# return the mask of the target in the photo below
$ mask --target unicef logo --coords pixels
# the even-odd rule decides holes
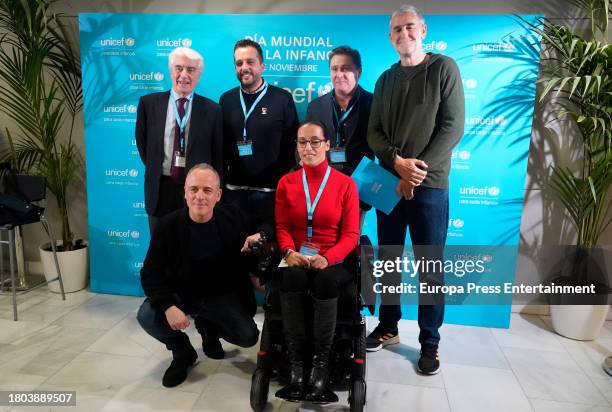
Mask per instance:
[[[136,169],[132,169],[129,171],[129,175],[132,177],[137,177],[139,173]]]
[[[453,219],[452,222],[452,226],[457,229],[460,229],[464,227],[465,222],[461,219]]]
[[[139,238],[140,237],[140,233],[137,231],[131,231],[130,234],[131,237],[135,239]]]
[[[469,160],[471,156],[471,154],[469,151],[465,150],[458,152],[458,157],[462,160]]]
[[[498,125],[505,125],[507,123],[507,119],[502,115],[499,116],[495,118],[495,123]]]
[[[138,108],[134,105],[129,105],[127,109],[128,112],[131,113],[136,113],[137,109]]]
[[[192,43],[192,40],[188,38],[186,38],[182,40],[182,46],[185,47],[191,47]]]
[[[318,87],[318,96],[322,96],[330,92],[333,88],[333,85],[330,81],[328,84],[322,85]]]
[[[476,88],[478,83],[477,80],[473,79],[467,79],[465,82],[465,84],[466,88],[471,89],[472,89]]]
[[[160,72],[156,72],[154,75],[154,79],[157,81],[162,81],[164,78],[164,74]]]
[[[444,51],[446,50],[448,46],[447,42],[443,41],[437,41],[435,45],[436,50],[440,51]]]
[[[499,195],[500,194],[500,190],[498,187],[494,186],[488,188],[488,194],[491,196],[495,197]]]
[[[125,44],[130,47],[134,46],[135,44],[135,39],[133,38],[126,38],[125,40]]]

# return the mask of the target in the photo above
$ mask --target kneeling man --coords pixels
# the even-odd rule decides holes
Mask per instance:
[[[225,353],[218,338],[242,347],[249,347],[256,344],[259,332],[253,320],[256,306],[250,281],[240,253],[247,235],[244,231],[247,225],[238,209],[218,203],[221,197],[220,179],[215,169],[206,164],[198,164],[188,172],[185,182],[185,197],[188,208],[175,211],[163,217],[152,235],[151,242],[141,272],[141,283],[147,297],[139,310],[137,317],[140,324],[151,336],[165,344],[168,350],[172,351],[173,360],[163,377],[162,384],[167,387],[177,386],[185,380],[189,367],[195,363],[198,356],[187,335],[184,331],[190,324],[189,315],[193,318],[196,329],[202,335],[204,352],[209,358],[222,359]]]

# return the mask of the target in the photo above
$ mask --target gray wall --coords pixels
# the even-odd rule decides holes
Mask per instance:
[[[538,245],[554,245],[571,243],[575,238],[572,228],[564,218],[563,209],[545,189],[551,163],[575,165],[577,158],[571,155],[572,142],[571,132],[558,125],[553,125],[563,138],[552,138],[544,132],[543,125],[550,121],[550,114],[536,110],[528,167],[528,175],[525,186],[525,201],[521,229],[521,249],[522,255],[516,272],[521,276],[531,277],[534,271],[547,271],[541,262],[531,256]],[[66,14],[68,19],[76,21],[76,16],[82,12],[189,13],[285,13],[320,14],[389,14],[404,2],[398,1],[377,2],[360,0],[310,1],[242,1],[236,0],[216,1],[164,1],[160,0],[102,1],[71,0],[58,3],[58,11]],[[573,21],[575,25],[582,22],[573,18],[575,12],[563,1],[494,0],[488,1],[433,1],[412,1],[426,14],[506,14],[510,13],[533,14],[543,14],[551,18]],[[86,191],[84,185],[73,202],[71,211],[74,231],[78,236],[87,237],[87,222]],[[38,231],[29,230],[26,234],[26,260],[39,261],[35,245],[43,241]],[[77,138],[82,143],[82,119],[77,120]],[[612,228],[609,228],[601,244],[611,244]],[[52,219],[55,215],[55,209],[51,205],[49,214]]]

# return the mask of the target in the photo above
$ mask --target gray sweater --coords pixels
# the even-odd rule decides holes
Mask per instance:
[[[416,158],[422,160],[429,166],[423,186],[435,188],[448,188],[448,181],[452,151],[464,133],[465,105],[462,82],[458,68],[454,60],[444,55],[429,53],[429,60],[416,66],[403,67],[397,62],[379,76],[375,87],[367,137],[368,143],[385,168],[396,174],[393,168],[393,160],[396,154],[404,158]]]

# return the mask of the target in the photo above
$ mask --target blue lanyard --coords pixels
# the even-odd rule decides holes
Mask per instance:
[[[179,127],[180,133],[180,138],[179,142],[180,152],[183,153],[185,152],[184,148],[185,144],[185,137],[184,133],[186,125],[190,115],[192,98],[193,96],[192,94],[188,96],[186,104],[185,113],[182,119],[180,118],[176,101],[176,95],[172,92],[171,100],[173,104],[173,108],[176,122]]]
[[[265,95],[267,93],[268,85],[264,79],[264,84],[263,89],[260,94],[252,105],[248,112],[247,112],[242,90],[239,91],[241,107],[244,115],[243,132],[243,139],[246,143],[247,137],[247,133],[246,129],[247,121],[257,105]]]
[[[304,169],[302,169],[302,178],[306,202],[308,218],[307,234],[309,242],[311,240],[313,232],[312,225],[314,211],[322,194],[328,180],[332,168],[328,165],[325,175],[322,181],[315,198],[314,203],[311,204],[311,202],[307,180],[306,173]]]
[[[340,118],[338,118],[338,115],[334,104],[333,109],[333,110],[336,122],[337,122],[336,139],[336,147],[340,145],[340,131],[342,124],[347,118],[351,112],[355,105],[354,103],[353,105],[348,108]]]

